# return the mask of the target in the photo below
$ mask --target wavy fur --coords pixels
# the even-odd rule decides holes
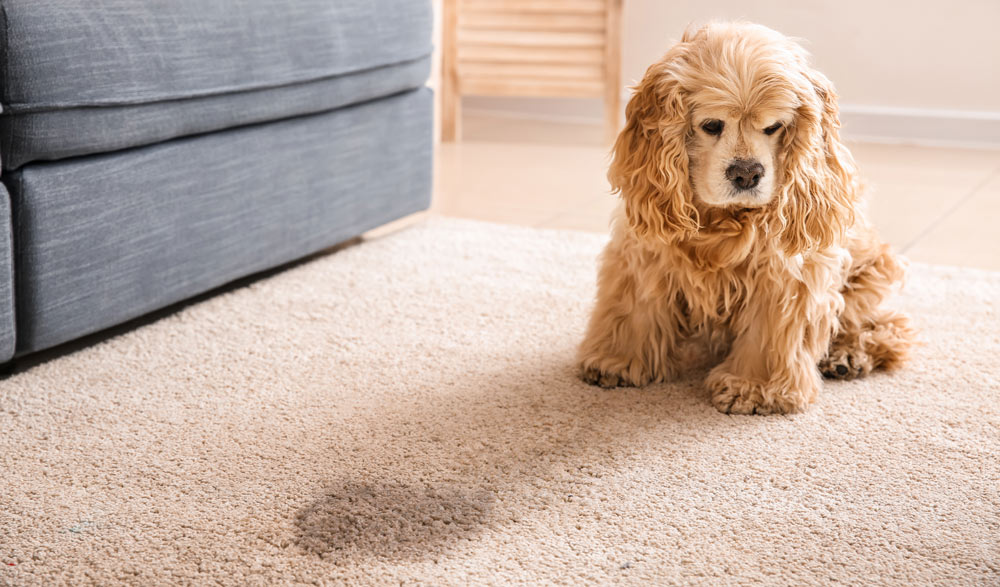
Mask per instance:
[[[893,285],[902,279],[902,264],[877,238],[860,213],[861,190],[852,158],[840,140],[837,96],[828,79],[808,66],[806,53],[796,43],[765,27],[740,23],[718,23],[687,31],[681,41],[647,71],[628,104],[626,125],[616,141],[608,179],[623,201],[599,270],[597,303],[579,353],[583,379],[602,386],[637,385],[674,379],[690,364],[707,361],[714,364],[706,380],[714,405],[721,411],[739,413],[785,413],[801,410],[815,398],[821,385],[820,368],[829,376],[848,378],[863,375],[876,368],[895,368],[905,360],[915,334],[904,315],[880,308]],[[773,187],[750,204],[717,205],[692,177],[695,170],[709,178],[721,164],[713,139],[699,133],[695,117],[706,111],[728,115],[733,157],[757,153],[768,160]],[[783,122],[779,137],[767,138],[758,129],[776,119]]]

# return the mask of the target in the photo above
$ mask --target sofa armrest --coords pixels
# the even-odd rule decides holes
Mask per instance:
[[[0,364],[5,363],[13,358],[15,350],[15,330],[13,248],[13,227],[11,209],[11,200],[5,187],[0,183]]]

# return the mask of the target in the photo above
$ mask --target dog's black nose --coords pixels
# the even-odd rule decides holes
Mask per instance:
[[[727,179],[739,190],[748,190],[752,189],[758,185],[761,178],[764,174],[764,167],[756,161],[743,159],[736,159],[727,169],[725,173]]]

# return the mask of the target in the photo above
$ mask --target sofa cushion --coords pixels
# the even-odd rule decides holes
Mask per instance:
[[[107,152],[156,143],[175,138],[204,133],[245,125],[320,112],[397,93],[418,87],[427,79],[430,69],[430,57],[301,84],[188,99],[119,106],[111,108],[99,107],[73,108],[0,116],[0,151],[5,169],[14,170],[31,161],[62,159],[75,156]]]
[[[402,216],[429,207],[431,191],[432,103],[430,90],[424,88],[328,112],[180,139],[127,151],[27,166],[3,177],[12,198],[18,248],[16,258],[17,354],[40,350],[125,321],[245,276],[310,254]]]
[[[34,159],[53,159],[146,144],[177,136],[318,111],[416,87],[426,79],[426,61],[431,49],[432,13],[429,0],[295,0],[172,0],[163,3],[144,0],[0,0],[0,74],[5,167],[14,168]],[[179,107],[175,101],[207,100],[209,106]],[[90,142],[86,138],[102,125],[109,127]],[[249,118],[232,115],[244,110],[255,111]],[[156,118],[155,124],[145,124],[143,116]],[[242,100],[226,101],[246,92]],[[51,114],[59,120],[50,121],[43,115]],[[85,133],[75,125],[81,119]]]

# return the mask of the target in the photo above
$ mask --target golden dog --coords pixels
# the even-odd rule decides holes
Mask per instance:
[[[801,410],[816,398],[822,382],[821,374],[851,379],[879,368],[895,368],[904,361],[915,337],[906,317],[880,305],[903,275],[902,263],[881,243],[862,215],[862,194],[852,157],[840,140],[837,98],[830,81],[809,66],[806,53],[797,43],[761,25],[717,22],[688,32],[661,60],[650,67],[627,105],[627,123],[616,142],[608,179],[623,201],[599,270],[597,302],[579,356],[583,380],[604,387],[666,381],[677,376],[698,354],[717,361],[705,380],[717,409],[730,413],[787,413]]]

